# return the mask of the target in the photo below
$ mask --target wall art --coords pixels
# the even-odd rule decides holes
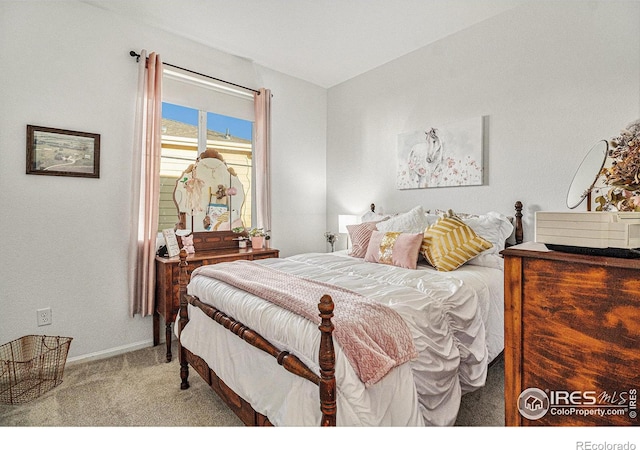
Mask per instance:
[[[26,174],[79,177],[99,178],[100,156],[100,135],[98,134],[29,125],[27,125],[27,151]]]
[[[444,125],[436,124],[430,124],[421,130],[398,135],[397,160],[397,178],[396,185],[397,189],[410,189],[455,186],[471,186],[483,184],[483,117],[479,117]]]

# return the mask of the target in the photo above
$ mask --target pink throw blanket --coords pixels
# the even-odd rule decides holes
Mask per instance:
[[[332,285],[304,278],[264,266],[256,262],[241,260],[200,267],[193,270],[192,277],[199,275],[217,279],[283,307],[317,324],[320,323],[318,304],[321,297],[326,294],[331,296],[335,305],[333,322],[335,329],[334,334],[344,353],[361,380],[367,386],[374,384],[385,376],[392,368],[417,357],[417,353],[409,328],[398,313],[386,306],[371,300],[355,292]]]

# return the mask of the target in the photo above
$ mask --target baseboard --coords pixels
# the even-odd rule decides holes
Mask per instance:
[[[67,359],[67,366],[79,363],[83,363],[95,360],[99,360],[141,349],[153,346],[153,339],[143,341],[122,346],[108,349],[101,351],[73,357]]]

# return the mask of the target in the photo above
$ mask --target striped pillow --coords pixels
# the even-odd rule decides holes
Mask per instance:
[[[456,269],[479,254],[493,246],[490,242],[479,236],[467,225],[456,217],[443,217],[425,230],[420,251],[429,263],[439,271],[451,271]]]
[[[362,222],[364,223],[353,225],[347,225],[347,229],[352,245],[349,255],[354,257],[365,258],[366,253],[371,235],[376,229],[376,222]]]

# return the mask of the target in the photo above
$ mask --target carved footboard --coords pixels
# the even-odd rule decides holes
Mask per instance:
[[[336,426],[336,404],[335,353],[333,345],[332,333],[334,329],[332,321],[334,305],[330,296],[326,295],[321,298],[318,308],[321,321],[319,328],[321,335],[319,357],[320,375],[316,374],[295,356],[274,346],[259,334],[216,308],[201,301],[197,298],[187,294],[186,289],[189,278],[187,270],[187,254],[185,250],[180,251],[180,313],[178,327],[179,335],[189,321],[187,304],[200,308],[209,317],[254,347],[274,357],[284,369],[319,386],[320,409],[322,413],[321,426]],[[201,358],[182,347],[179,339],[179,353],[181,389],[188,389],[189,364],[195,368],[198,373],[229,406],[246,425],[271,425],[268,418],[254,411],[252,406],[230,389]]]

